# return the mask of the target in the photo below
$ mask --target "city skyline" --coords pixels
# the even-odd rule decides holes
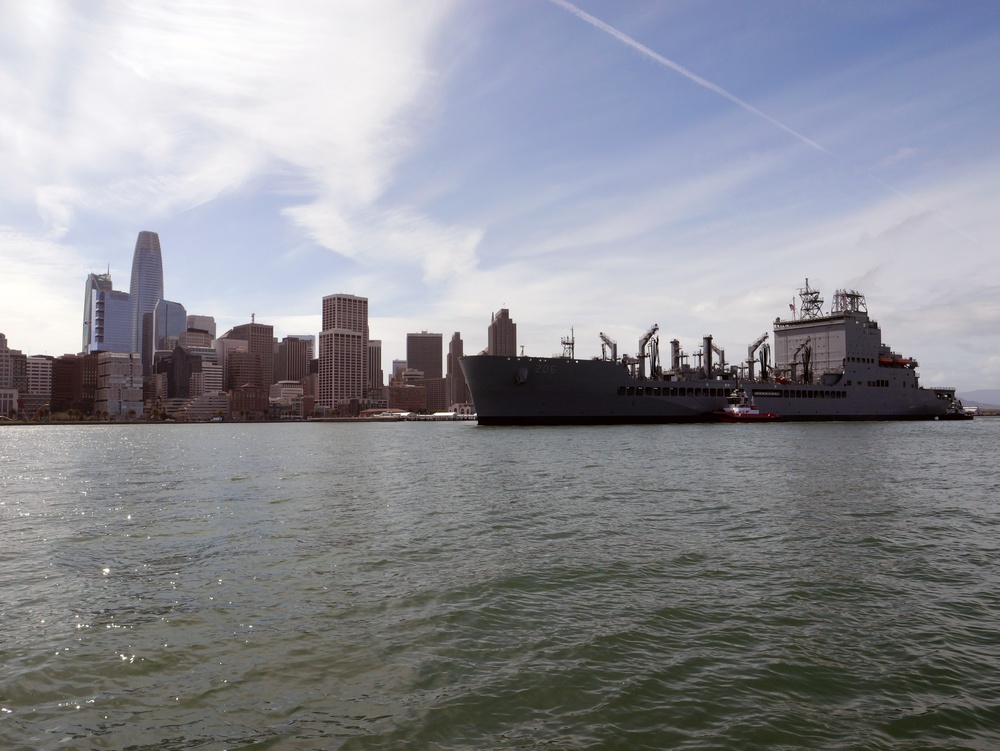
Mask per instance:
[[[0,330],[26,354],[79,352],[81,281],[106,271],[120,284],[129,277],[128,251],[143,228],[160,233],[167,294],[193,314],[214,315],[222,332],[256,318],[274,326],[276,336],[321,331],[319,301],[339,289],[371,300],[370,333],[382,341],[386,364],[402,355],[410,331],[462,332],[467,353],[484,350],[491,312],[509,308],[526,354],[549,356],[573,328],[580,358],[598,355],[603,331],[629,353],[651,323],[692,349],[707,335],[735,354],[772,326],[807,277],[830,300],[838,287],[862,291],[895,350],[919,360],[922,383],[971,389],[1000,387],[1000,272],[993,261],[1000,154],[993,134],[998,106],[1000,13],[990,4],[840,2],[781,7],[720,0],[700,3],[437,0],[343,2],[325,8],[159,5],[108,10],[66,2],[11,5],[0,33],[8,76],[0,78],[4,217],[0,222]]]

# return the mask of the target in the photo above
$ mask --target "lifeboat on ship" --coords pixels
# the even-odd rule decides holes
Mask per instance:
[[[891,367],[902,368],[911,366],[916,367],[916,363],[910,358],[905,358],[898,355],[894,355],[886,356],[884,355],[879,357],[879,365],[883,367]]]

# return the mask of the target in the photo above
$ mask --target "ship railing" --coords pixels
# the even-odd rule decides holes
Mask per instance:
[[[934,387],[925,387],[926,390],[934,392],[938,399],[957,399],[956,387],[944,387],[936,386]]]

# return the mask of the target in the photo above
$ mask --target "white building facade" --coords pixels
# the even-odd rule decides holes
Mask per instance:
[[[141,356],[137,353],[125,353],[103,352],[98,355],[97,386],[95,396],[95,412],[117,417],[137,416],[143,414],[143,385]]]

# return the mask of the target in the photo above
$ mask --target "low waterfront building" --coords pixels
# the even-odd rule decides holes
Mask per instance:
[[[228,394],[224,392],[216,392],[212,393],[205,393],[197,397],[188,400],[181,409],[175,412],[175,418],[194,421],[209,421],[219,417],[226,418],[230,417],[230,399]]]
[[[7,388],[0,388],[0,419],[12,419],[19,412],[19,397],[17,389]]]
[[[388,408],[406,411],[427,411],[428,404],[426,386],[410,384],[400,381],[394,381],[389,387]]]
[[[229,390],[230,404],[230,412],[234,418],[245,419],[265,419],[269,413],[270,405],[268,390],[251,384]]]

